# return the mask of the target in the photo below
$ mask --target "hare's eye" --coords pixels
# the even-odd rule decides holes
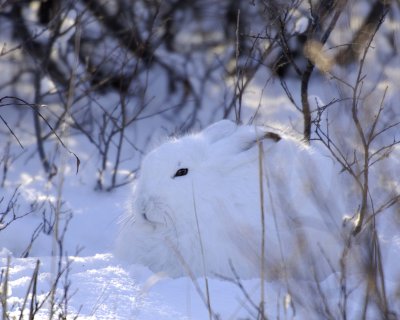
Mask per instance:
[[[174,178],[177,177],[183,176],[187,175],[188,171],[188,169],[186,168],[181,168],[177,170],[174,176]]]

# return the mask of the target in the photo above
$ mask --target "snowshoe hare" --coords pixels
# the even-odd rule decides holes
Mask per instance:
[[[130,207],[123,218],[117,244],[117,253],[131,262],[147,266],[154,272],[165,272],[172,277],[191,275],[198,276],[216,276],[249,278],[261,276],[261,266],[265,266],[264,275],[269,279],[310,274],[319,276],[340,260],[342,217],[346,213],[344,198],[337,192],[341,190],[338,180],[340,170],[332,159],[321,151],[311,148],[296,138],[278,130],[272,131],[260,126],[238,125],[226,119],[212,125],[200,132],[170,139],[144,157],[139,176],[134,186]],[[262,210],[264,214],[264,229],[262,222]],[[261,254],[263,240],[265,253]],[[262,255],[265,259],[261,265]]]

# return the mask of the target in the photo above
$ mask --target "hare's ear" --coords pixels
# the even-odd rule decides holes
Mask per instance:
[[[210,126],[203,131],[204,135],[210,143],[210,146],[215,154],[222,154],[227,155],[232,154],[232,155],[244,152],[256,146],[258,142],[263,141],[263,145],[273,145],[282,139],[279,134],[269,131],[265,127],[248,125],[236,125],[233,121],[223,120]]]
[[[214,143],[222,139],[224,139],[230,136],[236,131],[238,127],[236,123],[230,120],[221,120],[209,126],[202,131],[203,136],[211,143]]]
[[[263,141],[269,140],[270,142],[275,143],[282,139],[279,134],[272,132],[266,130],[266,128],[259,126],[241,126],[237,131],[233,137],[239,144],[239,150],[244,151],[248,150],[255,146],[258,142]]]

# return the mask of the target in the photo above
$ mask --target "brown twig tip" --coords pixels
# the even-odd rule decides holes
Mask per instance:
[[[72,154],[75,156],[76,160],[76,174],[78,174],[80,166],[81,161],[80,160],[78,156],[74,153]]]

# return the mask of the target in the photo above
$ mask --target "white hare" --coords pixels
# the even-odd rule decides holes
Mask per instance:
[[[148,154],[143,160],[139,176],[134,187],[129,209],[122,220],[117,246],[118,254],[133,263],[143,264],[155,272],[166,272],[171,278],[188,275],[201,276],[205,275],[248,278],[260,276],[262,239],[261,207],[264,212],[265,273],[269,279],[285,276],[303,275],[311,272],[318,274],[330,264],[337,263],[340,255],[341,227],[342,216],[346,213],[341,196],[332,192],[338,190],[337,179],[339,172],[332,159],[304,144],[300,140],[279,131],[272,131],[260,126],[240,126],[226,119],[212,125],[201,132],[171,139]]]

